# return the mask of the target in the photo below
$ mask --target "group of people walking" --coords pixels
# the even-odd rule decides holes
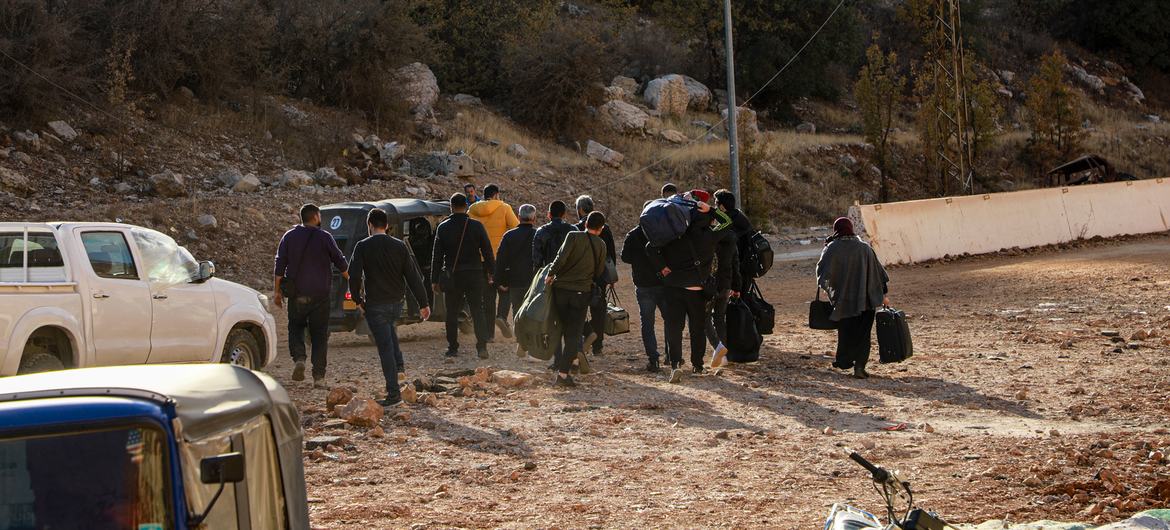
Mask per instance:
[[[502,200],[499,186],[491,184],[477,197],[474,188],[450,196],[451,215],[436,227],[429,281],[435,297],[444,301],[448,357],[459,356],[459,321],[464,307],[472,321],[478,358],[489,358],[488,345],[497,330],[506,337],[513,335],[507,316],[520,308],[538,270],[551,264],[545,283],[553,292],[553,310],[562,330],[552,364],[558,386],[576,386],[573,374],[588,371],[587,353],[603,353],[607,305],[605,293],[617,279],[617,249],[604,213],[595,210],[594,200],[585,194],[575,201],[577,224],[567,222],[568,206],[560,200],[549,203],[546,223],[537,228],[537,207],[526,203],[515,210]],[[648,372],[660,372],[663,358],[670,368],[669,381],[679,384],[684,377],[684,330],[689,334],[689,359],[693,374],[720,369],[727,360],[727,303],[751,288],[754,275],[744,253],[754,229],[729,190],[681,192],[671,183],[662,187],[662,198],[682,198],[694,206],[683,236],[661,246],[652,245],[640,225],[627,233],[620,259],[631,266]],[[290,352],[294,360],[293,381],[303,380],[306,368],[304,336],[307,329],[312,343],[312,370],[315,386],[324,386],[330,283],[334,267],[348,280],[352,299],[362,310],[377,347],[386,384],[385,406],[400,402],[399,381],[405,365],[395,329],[407,291],[419,302],[421,318],[430,318],[432,297],[406,243],[388,234],[388,215],[380,209],[372,209],[366,218],[369,237],[357,243],[348,261],[332,237],[322,233],[320,210],[312,204],[301,208],[301,224],[284,235],[277,250],[275,273],[276,305],[288,304]],[[817,268],[817,282],[835,304],[833,319],[841,321],[836,368],[853,368],[859,377],[864,376],[874,311],[885,299],[887,277],[868,246],[858,239],[846,219],[839,220]],[[656,312],[662,315],[665,330],[661,353],[655,331]]]

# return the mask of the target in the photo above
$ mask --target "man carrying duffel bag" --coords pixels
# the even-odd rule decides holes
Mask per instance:
[[[843,217],[834,222],[834,233],[828,240],[816,268],[818,287],[827,293],[832,307],[829,320],[837,324],[838,340],[834,367],[844,370],[853,369],[853,376],[862,380],[869,377],[865,369],[869,358],[876,309],[889,305],[888,286],[889,277],[871,247],[855,235],[852,220]]]

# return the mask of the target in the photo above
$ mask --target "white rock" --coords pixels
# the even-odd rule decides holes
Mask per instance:
[[[0,190],[3,190],[22,194],[31,190],[30,182],[28,178],[22,174],[14,170],[3,167],[0,167]]]
[[[672,143],[679,144],[687,143],[688,139],[686,135],[679,131],[671,129],[668,129],[660,131],[659,136],[664,139]]]
[[[1066,70],[1080,83],[1086,87],[1091,89],[1100,94],[1104,93],[1106,85],[1104,81],[1099,77],[1088,73],[1084,68],[1070,63],[1066,65]]]
[[[149,177],[149,181],[154,192],[162,197],[169,198],[183,197],[188,195],[185,177],[168,169],[162,172]]]
[[[257,191],[261,186],[261,182],[256,175],[249,173],[243,177],[232,186],[232,191],[238,193],[249,193]]]
[[[474,162],[470,156],[461,153],[455,154],[444,152],[433,152],[428,154],[424,161],[423,166],[436,174],[457,177],[463,177],[475,175]]]
[[[320,185],[328,187],[343,187],[347,185],[347,181],[343,177],[339,176],[336,170],[330,167],[322,167],[317,169],[314,175],[314,180]]]
[[[120,182],[114,185],[114,189],[116,193],[125,195],[133,192],[133,187],[129,184],[124,182]]]
[[[313,176],[306,171],[300,170],[285,170],[279,177],[276,184],[281,187],[291,188],[295,189],[312,186],[316,183]]]
[[[48,123],[49,128],[52,129],[56,136],[66,141],[73,141],[78,137],[78,133],[67,122],[58,120],[59,121],[53,121]]]
[[[613,167],[619,167],[624,160],[624,155],[605,146],[593,140],[589,140],[586,149],[586,157],[596,160]]]
[[[636,95],[639,85],[639,84],[635,79],[621,75],[614,77],[609,86],[620,88],[626,95],[631,96]]]
[[[461,94],[457,94],[453,97],[453,101],[457,104],[465,106],[481,106],[482,102],[481,98],[467,94]]]
[[[417,62],[399,68],[395,73],[395,77],[401,88],[403,98],[410,106],[413,113],[417,114],[430,112],[438,100],[440,92],[436,77],[427,65]]]
[[[636,106],[619,100],[607,102],[598,109],[599,114],[603,122],[609,127],[623,133],[640,133],[645,127],[650,116]]]
[[[243,175],[238,168],[230,167],[222,170],[217,174],[217,178],[222,185],[229,188],[235,186],[243,177]]]
[[[798,125],[795,129],[797,133],[804,134],[816,134],[817,130],[816,125],[810,122],[805,122]]]
[[[643,96],[644,100],[654,109],[663,115],[681,116],[685,114],[690,102],[690,96],[682,76],[672,75],[655,79],[647,83]]]
[[[507,147],[506,152],[510,155],[514,157],[521,158],[526,158],[529,154],[528,150],[522,145],[517,143],[513,143]]]
[[[396,142],[389,142],[383,144],[378,147],[378,151],[380,159],[384,165],[391,166],[394,161],[401,157],[405,152],[405,146]]]
[[[758,125],[758,117],[756,111],[745,107],[737,107],[736,117],[737,121],[737,126],[740,139],[748,141],[754,140],[759,137],[760,131]],[[722,112],[722,117],[724,120],[723,130],[729,131],[730,124],[728,118],[728,112],[725,108]]]
[[[206,214],[198,216],[197,221],[199,225],[206,227],[216,228],[218,224],[217,220],[214,215]]]

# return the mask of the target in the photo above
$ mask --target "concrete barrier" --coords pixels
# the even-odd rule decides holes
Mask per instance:
[[[1109,237],[1170,231],[1170,179],[1159,178],[1146,180],[910,201],[904,202],[856,206],[850,211],[883,263],[913,263],[950,256],[987,253],[1015,247],[1028,248],[1096,237]]]

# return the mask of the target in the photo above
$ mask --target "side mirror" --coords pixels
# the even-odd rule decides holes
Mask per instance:
[[[199,527],[210,513],[221,495],[227,483],[237,483],[243,481],[245,477],[245,463],[242,453],[232,452],[202,459],[200,463],[200,481],[205,484],[218,484],[219,488],[201,514],[191,513],[188,518],[188,525],[193,528]],[[201,273],[204,264],[210,265],[210,262],[202,262],[201,267]]]
[[[214,277],[216,272],[214,263],[210,261],[199,262],[199,267],[196,282],[199,283],[206,282]]]
[[[234,452],[202,459],[200,463],[201,482],[205,484],[236,483],[244,481],[245,473],[244,458],[242,453]]]

